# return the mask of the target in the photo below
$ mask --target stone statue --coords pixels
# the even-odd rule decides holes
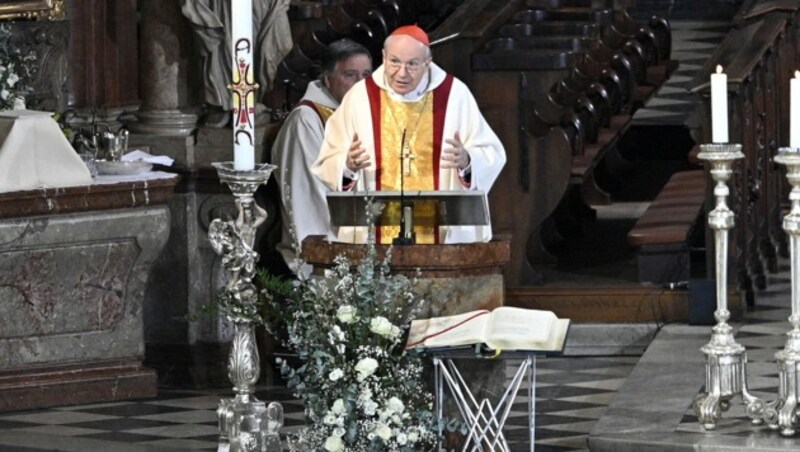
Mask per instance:
[[[232,106],[231,93],[227,86],[231,83],[232,73],[231,36],[232,21],[230,0],[180,0],[182,14],[187,18],[199,39],[200,51],[203,61],[204,100],[210,108],[210,113],[206,123],[210,125],[222,126],[228,123]],[[261,88],[261,92],[268,91],[272,88],[272,82],[276,74],[278,65],[291,50],[292,44],[291,32],[288,17],[289,0],[253,0],[253,37],[255,45],[254,67],[255,79]]]

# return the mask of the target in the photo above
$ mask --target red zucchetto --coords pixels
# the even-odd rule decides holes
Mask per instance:
[[[424,30],[419,27],[415,25],[407,25],[396,28],[389,36],[400,35],[407,35],[422,43],[427,47],[430,47],[430,42],[429,38],[427,34]]]

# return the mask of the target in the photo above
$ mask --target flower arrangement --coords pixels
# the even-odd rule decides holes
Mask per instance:
[[[37,69],[37,59],[35,53],[28,51],[23,51],[21,47],[12,42],[11,29],[3,23],[0,27],[0,110],[16,109],[25,108],[26,99],[33,93],[32,83]]]
[[[436,438],[432,407],[433,397],[422,379],[422,360],[417,354],[404,352],[404,334],[425,299],[414,290],[414,280],[403,276],[390,274],[391,249],[384,260],[378,259],[372,230],[367,244],[365,257],[355,264],[343,256],[338,256],[332,269],[327,269],[322,277],[302,277],[291,290],[279,290],[273,300],[283,300],[272,309],[286,313],[287,334],[286,345],[299,356],[299,364],[279,359],[282,375],[287,379],[289,388],[304,401],[306,425],[300,435],[303,450],[347,451],[422,451],[432,449]],[[263,273],[260,278],[266,287],[271,285]],[[373,209],[368,201],[368,218]]]

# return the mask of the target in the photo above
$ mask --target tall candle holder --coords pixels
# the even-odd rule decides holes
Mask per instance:
[[[210,223],[208,236],[214,251],[222,257],[222,263],[228,277],[228,283],[220,292],[218,301],[224,314],[234,324],[234,336],[228,362],[228,376],[233,385],[234,399],[221,398],[217,412],[220,432],[219,451],[251,451],[280,450],[279,430],[283,421],[282,407],[275,401],[268,406],[253,395],[255,386],[260,376],[260,362],[255,337],[255,326],[261,319],[258,309],[258,291],[253,282],[258,254],[253,248],[256,230],[267,218],[267,212],[255,203],[254,194],[257,188],[267,182],[275,166],[265,163],[252,170],[235,170],[232,162],[213,162],[221,181],[228,185],[234,197],[238,212],[236,220],[215,219]]]
[[[729,195],[728,181],[731,179],[733,162],[744,157],[740,144],[715,144],[702,145],[698,158],[709,162],[711,178],[715,181],[714,194],[716,201],[715,207],[708,215],[708,225],[714,232],[715,242],[716,294],[717,308],[714,315],[717,323],[712,329],[712,335],[710,341],[700,349],[706,356],[705,391],[696,397],[693,406],[699,421],[706,430],[712,430],[723,412],[728,410],[732,397],[739,395],[746,406],[746,412],[754,424],[762,424],[766,407],[763,401],[751,395],[747,389],[746,370],[747,357],[745,347],[735,341],[733,329],[727,322],[730,316],[727,303],[728,245],[728,233],[734,226],[734,213],[727,207],[726,200]]]
[[[779,375],[779,396],[767,420],[771,427],[779,429],[782,436],[794,436],[798,422],[798,400],[800,396],[800,341],[800,292],[797,287],[800,282],[800,215],[800,148],[780,148],[774,161],[787,167],[787,179],[792,188],[789,197],[791,204],[791,211],[783,218],[783,228],[790,238],[791,278],[791,314],[788,319],[793,329],[788,332],[785,347],[775,354]]]

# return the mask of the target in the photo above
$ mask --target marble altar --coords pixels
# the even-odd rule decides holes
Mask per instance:
[[[179,179],[175,174],[154,172],[132,176],[100,176],[91,185],[4,193],[0,194],[0,365],[0,411],[21,410],[50,406],[153,397],[157,389],[155,372],[143,367],[144,347],[143,311],[151,266],[167,241],[170,221],[166,203]]]

